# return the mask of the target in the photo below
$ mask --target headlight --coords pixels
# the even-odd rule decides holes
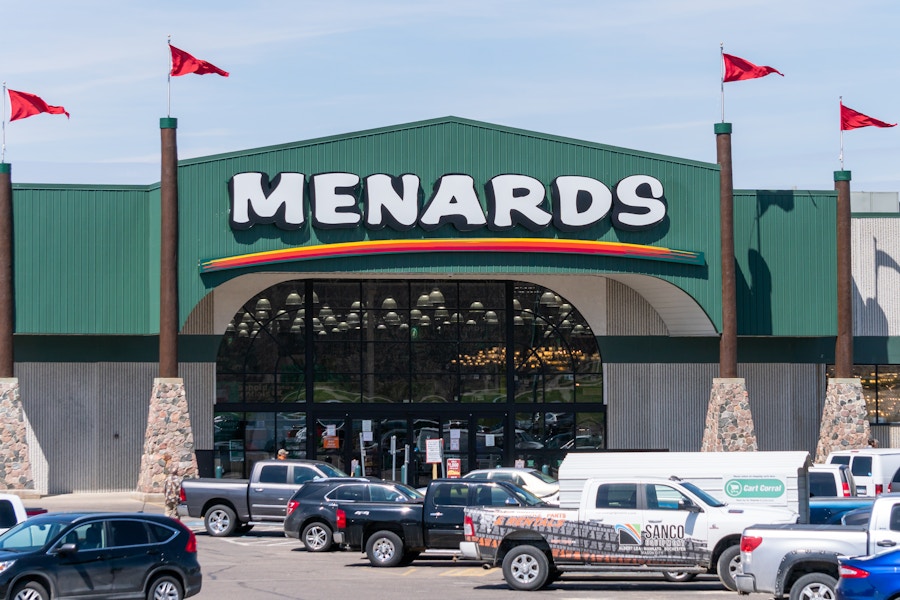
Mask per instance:
[[[0,573],[4,572],[8,569],[13,566],[16,561],[14,560],[11,560],[7,561],[0,561]]]

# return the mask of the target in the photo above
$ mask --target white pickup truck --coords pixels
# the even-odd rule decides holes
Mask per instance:
[[[753,526],[744,530],[741,542],[741,572],[734,577],[739,593],[768,593],[780,598],[788,593],[791,600],[814,598],[834,598],[839,570],[838,556],[873,555],[897,548],[900,543],[900,493],[880,495],[874,500],[868,526],[812,525]]]
[[[730,506],[722,503],[692,483],[660,478],[594,478],[585,480],[579,508],[529,507],[484,507],[466,508],[464,522],[465,541],[460,544],[462,557],[481,561],[490,566],[501,564],[507,585],[518,590],[535,590],[545,587],[567,572],[639,571],[672,574],[716,573],[727,588],[735,590],[733,575],[739,570],[739,544],[741,532],[754,523],[796,523],[799,515],[788,508],[759,506]]]

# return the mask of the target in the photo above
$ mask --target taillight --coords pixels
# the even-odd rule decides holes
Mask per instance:
[[[287,505],[286,512],[287,515],[291,515],[294,510],[299,506],[299,502],[295,500],[290,500]]]
[[[757,536],[742,536],[740,544],[740,552],[751,552],[757,548],[762,542],[764,538]]]
[[[192,530],[188,530],[189,534],[189,537],[185,547],[185,552],[190,553],[197,553],[197,542],[195,534]]]
[[[188,533],[188,539],[185,548],[185,552],[190,553],[197,553],[197,541],[194,532],[180,521],[176,520],[175,521],[182,529]]]
[[[186,494],[184,488],[180,486],[179,496],[179,500],[182,504],[187,502],[186,498]]]
[[[876,484],[875,487],[875,495],[879,495],[883,493],[883,485],[881,484]]]
[[[839,577],[846,579],[865,578],[870,574],[865,570],[853,567],[841,565],[839,569]]]
[[[475,535],[474,528],[474,524],[472,518],[467,515],[464,518],[464,523],[463,530],[465,537],[471,537]]]
[[[346,512],[342,509],[336,509],[336,525],[338,529],[346,529]]]
[[[842,484],[842,488],[843,496],[845,497],[849,497],[850,495],[850,491],[849,482],[845,481]]]

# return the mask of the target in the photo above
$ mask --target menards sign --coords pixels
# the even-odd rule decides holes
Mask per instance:
[[[417,227],[428,233],[449,224],[461,232],[471,232],[485,228],[493,232],[504,232],[520,227],[535,233],[551,226],[563,233],[583,231],[608,218],[613,228],[625,231],[649,230],[663,222],[667,214],[667,203],[661,181],[648,175],[629,175],[610,187],[595,178],[563,174],[550,182],[550,199],[543,183],[534,177],[517,174],[499,174],[483,184],[485,203],[481,202],[474,177],[464,174],[444,174],[435,181],[426,200],[420,178],[415,174],[391,175],[379,173],[362,178],[354,173],[330,172],[308,176],[297,172],[283,172],[270,179],[264,172],[237,173],[229,181],[229,226],[234,230],[246,230],[258,225],[273,225],[287,231],[302,229],[308,218],[314,228],[327,229],[365,228],[371,230],[391,229],[405,232]],[[201,272],[205,272],[283,262],[354,255],[418,252],[508,251],[593,254],[704,265],[702,253],[637,244],[557,238],[476,238],[374,240],[283,249],[201,261]]]

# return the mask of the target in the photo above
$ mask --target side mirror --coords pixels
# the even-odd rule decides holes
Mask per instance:
[[[60,546],[56,549],[56,553],[62,555],[75,554],[78,550],[77,544],[72,543],[65,543]]]
[[[679,501],[679,510],[684,510],[688,512],[694,513],[698,513],[703,512],[701,508],[692,502],[688,500]]]

